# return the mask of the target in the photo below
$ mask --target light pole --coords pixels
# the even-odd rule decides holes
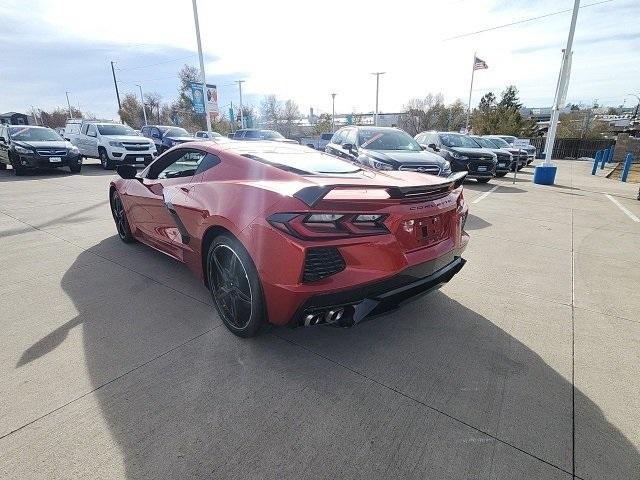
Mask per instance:
[[[192,0],[193,10],[194,16],[195,30],[197,42],[201,76],[202,88],[203,97],[206,93],[206,77],[201,44],[199,22],[198,18],[197,5],[196,0]],[[204,100],[204,107],[206,120],[207,130],[210,134],[212,130],[211,127],[211,120],[209,114],[209,109],[208,102],[205,95]]]
[[[634,121],[637,118],[638,112],[640,105],[640,96],[633,94],[627,94],[627,96],[631,96],[636,98],[638,100],[638,104],[636,106],[633,117]]]
[[[562,104],[565,100],[568,86],[571,66],[572,47],[578,12],[580,5],[580,0],[574,0],[574,5],[566,47],[563,52],[562,62],[560,72],[553,108],[545,149],[545,158],[542,167],[552,167],[551,163],[560,109],[562,108]]]
[[[332,99],[332,115],[331,128],[332,134],[335,130],[335,98],[337,94],[335,93],[331,93]]]
[[[234,83],[237,83],[239,87],[239,106],[240,110],[241,128],[242,130],[244,127],[244,117],[243,110],[242,89],[242,83],[246,82],[244,80],[238,80]]]
[[[135,85],[139,87],[140,93],[142,106],[144,119],[144,124],[145,126],[148,124],[147,119],[146,111],[144,101],[143,93],[141,85],[137,84]]]
[[[375,108],[374,121],[374,125],[377,126],[378,124],[379,107],[378,109],[379,102],[379,79],[380,75],[387,73],[385,72],[374,72],[371,74],[376,76],[376,93]]]
[[[114,62],[112,60],[111,62],[111,66],[114,84],[117,98],[118,106],[118,112],[120,116],[121,107],[121,103],[119,95],[118,85],[117,84],[114,66]]]
[[[67,91],[65,92],[68,105],[69,113],[69,118],[72,119],[73,119],[71,106],[70,105],[69,96],[69,92]]]

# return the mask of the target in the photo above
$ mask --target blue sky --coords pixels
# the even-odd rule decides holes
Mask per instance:
[[[208,83],[217,83],[222,107],[239,100],[235,79],[244,78],[245,103],[258,104],[264,95],[273,93],[282,99],[293,98],[305,114],[311,106],[318,112],[331,110],[330,92],[337,92],[336,107],[339,112],[372,111],[376,84],[370,72],[379,70],[388,72],[381,79],[380,104],[383,111],[397,111],[409,98],[442,92],[447,100],[467,99],[471,61],[474,51],[490,65],[488,70],[477,72],[473,104],[487,91],[500,92],[508,83],[518,86],[522,101],[529,106],[547,106],[551,104],[570,17],[569,13],[469,37],[445,41],[452,36],[573,7],[573,0],[505,0],[397,1],[384,3],[327,1],[319,8],[303,8],[296,1],[243,2],[243,16],[238,15],[236,3],[198,0]],[[66,105],[65,90],[70,92],[71,103],[102,118],[115,118],[117,108],[109,61],[116,61],[121,93],[137,91],[136,83],[141,83],[146,92],[159,92],[167,102],[178,94],[177,72],[184,63],[197,65],[191,0],[177,0],[170,3],[144,0],[102,2],[70,0],[63,2],[27,0],[0,0],[0,111],[25,111],[34,106],[45,109]],[[616,0],[608,3],[581,9],[578,21],[568,101],[589,103],[596,99],[604,105],[632,104],[636,101],[624,94],[640,92],[640,1]]]

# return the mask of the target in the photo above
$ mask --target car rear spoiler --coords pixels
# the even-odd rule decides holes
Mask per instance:
[[[331,191],[336,189],[345,190],[354,189],[359,190],[370,189],[385,190],[391,199],[403,199],[428,200],[435,197],[440,197],[445,195],[449,192],[456,189],[462,185],[467,175],[467,172],[456,172],[443,179],[438,183],[430,185],[423,185],[403,187],[397,186],[374,185],[358,184],[342,184],[309,186],[299,190],[292,195],[303,202],[310,207],[314,206],[328,195]]]

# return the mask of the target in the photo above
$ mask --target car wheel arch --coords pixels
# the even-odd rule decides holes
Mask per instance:
[[[207,257],[210,245],[216,237],[222,234],[227,234],[237,239],[237,236],[233,232],[221,225],[218,224],[209,226],[202,237],[201,246],[201,268],[202,276],[205,286],[209,289],[209,285],[207,271],[208,266],[207,263]]]

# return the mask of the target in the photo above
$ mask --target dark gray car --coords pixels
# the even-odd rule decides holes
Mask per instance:
[[[376,127],[350,126],[342,128],[335,133],[325,149],[327,153],[381,170],[393,170],[412,171],[442,176],[447,176],[451,174],[450,163],[438,155],[426,151],[410,136],[405,132],[399,129],[390,127]]]

